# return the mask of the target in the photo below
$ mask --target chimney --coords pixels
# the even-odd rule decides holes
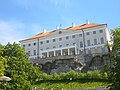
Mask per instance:
[[[43,33],[46,33],[46,29],[43,28]]]
[[[86,20],[86,24],[90,24],[89,20]]]
[[[72,23],[72,27],[75,27],[75,23]]]

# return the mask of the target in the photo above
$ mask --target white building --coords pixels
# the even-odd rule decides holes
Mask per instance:
[[[43,58],[59,56],[75,55],[82,54],[101,54],[108,53],[108,49],[109,48],[105,47],[105,43],[109,43],[110,39],[110,34],[109,30],[107,26],[107,24],[95,24],[87,22],[86,24],[78,25],[80,26],[75,26],[75,24],[72,24],[72,27],[70,27],[63,29],[58,28],[55,30],[48,32],[47,33],[44,29],[43,33],[41,33],[26,39],[20,41],[21,45],[25,50],[25,51],[29,53],[30,57],[28,58]]]

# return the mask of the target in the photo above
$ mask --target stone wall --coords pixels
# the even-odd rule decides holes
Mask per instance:
[[[73,70],[79,72],[87,72],[89,70],[100,70],[100,71],[104,70],[104,66],[107,65],[111,66],[109,65],[111,65],[110,57],[109,59],[109,54],[101,55],[103,54],[99,55],[93,56],[89,54],[90,55],[82,56],[84,55],[79,55],[65,56],[61,56],[48,58],[44,58],[31,60],[29,60],[35,64],[33,65],[38,65],[43,71],[49,74],[54,74],[55,72],[58,73],[63,72],[67,72],[71,70]]]

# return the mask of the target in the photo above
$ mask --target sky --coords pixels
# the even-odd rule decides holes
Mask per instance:
[[[61,29],[62,28],[70,27],[74,22],[77,26],[78,25],[86,23],[86,20],[89,20],[91,24],[92,23],[104,24],[108,24],[109,29],[113,29],[120,26],[120,0],[0,0],[0,43],[4,45],[8,43],[9,42],[11,43],[16,42],[18,43],[19,41],[32,36],[40,33],[44,31],[42,30],[45,29],[48,31],[54,30],[56,27],[61,25]]]

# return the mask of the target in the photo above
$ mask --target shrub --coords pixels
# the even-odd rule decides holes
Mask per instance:
[[[59,75],[56,73],[55,72],[52,79],[55,80],[60,80],[60,75]]]
[[[88,71],[86,74],[86,78],[91,79],[101,79],[102,77],[101,73],[97,70],[93,71]]]
[[[71,78],[74,79],[78,79],[78,73],[72,70],[70,72],[66,73],[69,80]]]
[[[107,72],[105,72],[101,73],[102,80],[103,79],[108,79],[108,75]]]
[[[52,80],[52,76],[45,73],[43,73],[42,78],[44,80]]]
[[[66,73],[61,73],[60,75],[61,79],[70,79],[71,77],[72,81],[74,79],[78,79],[78,73],[72,70]]]
[[[64,73],[60,73],[60,78],[63,79],[61,80],[66,79],[66,74]]]
[[[86,75],[86,73],[79,73],[78,75],[78,79],[84,79]]]

